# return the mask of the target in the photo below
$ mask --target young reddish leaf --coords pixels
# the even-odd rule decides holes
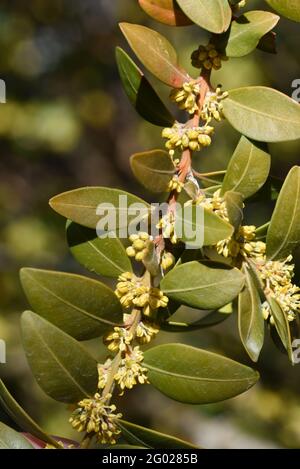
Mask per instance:
[[[142,9],[150,16],[156,20],[162,23],[166,24],[170,26],[184,26],[193,24],[193,22],[182,12],[178,6],[177,2],[173,0],[139,0],[139,3]]]

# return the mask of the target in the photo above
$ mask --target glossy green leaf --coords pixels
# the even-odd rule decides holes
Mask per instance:
[[[227,56],[230,57],[240,57],[248,54],[255,50],[258,45],[261,38],[272,29],[273,29],[280,19],[278,15],[265,11],[250,11],[238,17],[235,21],[233,21],[229,32],[223,40],[226,41],[224,49]]]
[[[148,376],[151,384],[164,394],[173,399],[182,402],[192,404],[204,404],[217,402],[233,397],[246,391],[255,384],[259,377],[258,373],[246,366],[227,358],[208,351],[180,344],[167,344],[157,346],[145,352],[144,364],[148,369]]]
[[[283,259],[290,255],[300,242],[300,166],[295,166],[290,171],[282,187],[273,213],[267,235],[267,257],[272,260]]]
[[[130,162],[132,170],[136,178],[144,187],[153,192],[164,192],[168,191],[168,184],[175,173],[174,165],[171,158],[167,152],[162,150],[154,150],[148,152],[138,153],[131,156]]]
[[[114,220],[116,229],[126,228],[131,219],[136,215],[128,216],[128,207],[133,204],[142,204],[145,208],[145,212],[149,206],[147,203],[141,199],[131,194],[121,190],[104,187],[85,187],[65,192],[53,197],[49,202],[51,208],[61,215],[79,224],[90,228],[95,229],[99,223],[100,219],[108,214],[110,219]],[[115,231],[115,230],[108,227],[107,231]]]
[[[149,16],[162,23],[171,26],[184,26],[192,24],[192,21],[188,18],[184,14],[180,9],[177,4],[176,0],[138,0],[141,7]]]
[[[243,271],[245,278],[245,284],[244,288],[239,295],[238,304],[238,318],[239,334],[245,349],[252,360],[255,362],[257,361],[264,342],[264,321],[262,311],[260,296],[258,291],[247,266],[244,264]]]
[[[229,163],[225,177],[222,186],[221,194],[223,195],[228,191],[232,191],[241,193],[244,199],[248,198],[254,194],[263,186],[267,179],[269,174],[271,162],[270,156],[261,143],[251,141],[245,137],[242,136]]]
[[[0,380],[0,406],[21,429],[33,435],[41,440],[54,446],[60,449],[60,446],[55,439],[45,433],[42,429],[25,411],[17,402],[10,393],[1,379]]]
[[[21,323],[23,344],[30,367],[38,383],[43,390],[47,394],[55,400],[67,403],[75,403],[87,396],[94,394],[97,389],[98,376],[96,360],[90,356],[80,343],[64,332],[55,326],[31,311],[27,311],[22,314]]]
[[[235,89],[229,91],[229,96],[223,101],[224,107],[223,111],[226,118],[229,122],[236,130],[250,138],[264,142],[276,142],[294,140],[300,138],[300,108],[299,104],[289,97],[273,89],[261,86],[254,86]]]
[[[113,327],[118,323],[122,322],[122,308],[118,299],[115,294],[110,288],[98,281],[82,276],[66,273],[36,269],[22,268],[20,275],[22,285],[29,302],[33,309],[40,315],[61,329],[75,338],[81,340],[85,340],[100,336],[105,332]]]
[[[281,15],[289,19],[293,20],[297,22],[300,22],[300,0],[266,0],[267,3],[275,10]]]
[[[184,206],[178,205],[175,220],[175,231],[179,239],[188,245],[199,248],[205,246],[216,244],[219,241],[230,237],[233,233],[234,229],[228,222],[206,208],[193,204],[195,205]]]
[[[228,215],[229,220],[231,225],[234,226],[236,232],[238,230],[242,222],[243,218],[243,210],[244,206],[243,202],[243,198],[242,194],[238,192],[228,191],[224,194],[224,198]]]
[[[282,343],[287,352],[289,359],[293,364],[293,351],[291,341],[291,335],[289,322],[286,315],[279,304],[275,298],[268,296],[267,299],[271,309],[276,329]]]
[[[160,325],[161,329],[170,332],[187,332],[195,330],[202,329],[210,327],[217,325],[221,323],[229,317],[229,314],[225,313],[222,313],[218,311],[212,311],[200,319],[196,321],[192,322],[178,322],[173,320],[165,322]]]
[[[227,0],[177,0],[177,2],[184,13],[195,23],[201,27],[211,32],[219,34],[227,30],[230,24],[232,16],[232,12]]]
[[[180,87],[190,79],[186,71],[182,70],[178,64],[178,60],[176,51],[167,39],[157,32],[149,28],[137,24],[121,23],[120,27],[131,48],[139,59],[150,72],[164,83],[175,88]]]
[[[244,284],[244,275],[236,268],[230,269],[221,267],[219,268],[211,268],[197,261],[193,261],[178,266],[171,270],[162,280],[160,286],[164,293],[173,300],[185,305],[201,309],[208,310],[217,309],[232,301],[240,292]]]
[[[68,221],[66,229],[67,240],[71,253],[78,262],[90,271],[108,277],[116,278],[122,273],[126,271],[132,271],[131,263],[126,253],[124,246],[118,238],[99,238],[94,230],[82,226],[73,222]]]
[[[158,449],[164,448],[165,449],[181,449],[186,448],[192,449],[192,448],[196,449],[196,446],[182,440],[141,426],[122,420],[118,420],[118,425],[122,431],[122,436],[130,443],[134,445],[141,445],[147,448]]]
[[[172,126],[174,119],[142,72],[124,50],[118,47],[116,50],[116,59],[120,76],[121,78],[124,89],[131,103],[138,113],[146,120],[155,125],[166,127]]]
[[[4,424],[4,423],[0,422],[0,449],[15,449],[13,450],[20,449],[33,449],[33,447],[30,443],[23,435]]]

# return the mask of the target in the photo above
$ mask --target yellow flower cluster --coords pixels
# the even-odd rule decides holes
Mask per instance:
[[[228,221],[228,214],[226,204],[223,197],[222,198],[220,194],[221,190],[220,189],[213,193],[212,197],[208,197],[203,194],[201,194],[199,198],[196,200],[196,204],[198,204],[202,206],[208,210],[213,212],[220,216],[222,218]]]
[[[176,122],[171,128],[167,128],[163,129],[162,134],[163,138],[168,139],[165,145],[169,152],[170,156],[173,157],[176,149],[184,150],[189,148],[192,151],[200,151],[204,147],[211,145],[211,139],[210,135],[212,135],[214,131],[214,128],[206,125],[198,127],[186,127],[182,124]]]
[[[144,315],[147,316],[151,316],[158,308],[167,306],[168,302],[168,298],[157,288],[147,286],[143,285],[141,281],[130,272],[126,272],[119,276],[116,291],[115,292],[124,308],[136,307],[141,308]]]
[[[182,190],[184,186],[184,184],[183,183],[179,181],[178,176],[174,176],[170,181],[168,185],[168,189],[171,193],[171,191],[175,191],[178,193],[180,193]]]
[[[296,313],[300,313],[300,288],[291,282],[294,275],[294,264],[291,264],[292,256],[288,256],[284,261],[268,261],[264,260],[257,263],[256,266],[259,272],[260,277],[264,284],[265,292],[275,298],[286,315],[288,320],[291,321],[295,320]],[[272,317],[269,305],[266,302],[263,307],[263,313],[266,320],[270,315],[271,323],[272,321]]]
[[[221,121],[223,114],[222,115],[223,109],[223,105],[222,101],[228,97],[228,92],[222,92],[220,84],[215,91],[209,91],[206,95],[203,105],[200,117],[209,124],[213,118],[218,121]]]
[[[264,259],[266,248],[266,244],[260,241],[255,241],[255,232],[256,228],[253,224],[249,226],[245,225],[240,227],[238,231],[230,238],[221,241],[217,243],[216,248],[218,253],[226,258],[235,258],[240,255],[244,258]]]
[[[173,89],[170,94],[170,99],[178,105],[179,109],[186,110],[190,114],[194,114],[198,109],[197,99],[200,93],[200,84],[196,82],[185,82],[181,88],[177,89]]]
[[[112,445],[116,443],[116,437],[121,433],[117,425],[117,420],[123,416],[120,413],[116,414],[116,406],[108,404],[111,394],[101,397],[100,394],[96,393],[93,398],[88,398],[81,400],[78,404],[78,408],[74,411],[69,420],[73,427],[75,429],[79,432],[91,433],[95,434],[99,443]]]
[[[127,255],[134,258],[138,261],[142,261],[145,257],[147,255],[148,251],[147,243],[152,240],[152,238],[148,233],[144,232],[139,232],[141,233],[131,235],[128,239],[132,242],[132,246],[129,246],[126,250]]]
[[[175,258],[172,253],[165,251],[164,251],[162,255],[161,261],[161,265],[162,269],[166,271],[167,270],[175,263]]]
[[[207,46],[200,45],[198,49],[192,53],[191,57],[192,61],[192,65],[197,68],[204,68],[207,70],[216,69],[214,70],[219,70],[222,65],[222,61],[229,60],[225,55],[218,51],[215,45],[210,42]]]
[[[125,353],[125,356],[122,360],[117,372],[114,377],[114,379],[118,385],[121,391],[121,395],[123,395],[126,388],[131,389],[137,384],[144,384],[148,383],[147,373],[147,369],[141,365],[144,358],[142,351],[137,346]]]

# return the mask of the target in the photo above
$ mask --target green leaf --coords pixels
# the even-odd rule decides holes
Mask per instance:
[[[286,178],[279,195],[271,220],[267,235],[267,258],[272,260],[283,259],[290,255],[300,242],[300,166],[294,166],[290,171]]]
[[[267,3],[275,10],[281,15],[289,19],[293,20],[297,22],[300,22],[300,0],[266,0]]]
[[[231,269],[222,267],[218,268],[211,268],[197,261],[193,261],[178,266],[173,269],[165,276],[161,282],[160,287],[167,296],[176,301],[182,304],[200,309],[209,310],[217,309],[232,301],[238,295],[244,284],[244,275],[236,268]]]
[[[33,309],[40,315],[61,329],[75,338],[81,340],[86,340],[97,337],[113,327],[118,323],[122,322],[122,308],[118,299],[112,290],[101,282],[78,275],[59,272],[27,268],[23,268],[20,273],[21,281],[24,290],[28,300]]]
[[[23,344],[30,367],[38,383],[43,390],[47,394],[55,400],[67,403],[76,403],[81,399],[95,393],[97,389],[98,376],[96,360],[87,353],[80,343],[58,328],[31,311],[27,311],[22,314],[21,321]]]
[[[166,151],[158,150],[154,150],[148,152],[138,153],[131,156],[130,161],[132,170],[136,178],[144,187],[153,192],[166,192],[168,189],[168,184],[175,173],[174,165],[170,156]]]
[[[175,231],[179,239],[188,245],[199,248],[205,246],[216,244],[219,241],[230,237],[233,233],[233,227],[225,220],[206,208],[193,204],[194,205],[184,206],[178,205],[175,220]],[[201,233],[204,236],[200,236]]]
[[[195,23],[201,27],[211,32],[219,34],[225,31],[229,28],[232,16],[232,12],[227,0],[177,0],[177,2],[184,13]]]
[[[288,354],[289,359],[293,364],[293,351],[291,341],[291,335],[289,322],[286,315],[279,304],[276,299],[270,296],[267,296],[267,300],[270,306],[276,329],[282,343]]]
[[[221,194],[223,195],[228,191],[232,191],[241,193],[244,199],[248,198],[254,194],[263,186],[267,179],[269,174],[271,162],[271,157],[261,143],[249,141],[246,137],[242,136],[230,161],[227,170],[222,186]]]
[[[264,342],[264,321],[262,311],[260,296],[258,291],[249,271],[248,267],[244,263],[243,272],[245,276],[245,286],[239,295],[238,306],[238,318],[239,334],[245,349],[252,360],[255,362],[257,361]]]
[[[124,89],[131,103],[138,113],[146,120],[155,125],[166,127],[172,126],[174,122],[174,119],[142,72],[122,48],[116,47],[116,59],[120,76],[121,78]]]
[[[29,442],[23,435],[4,424],[4,423],[0,422],[0,449],[33,449],[33,447]]]
[[[50,444],[58,448],[61,448],[57,441],[45,433],[42,429],[25,411],[17,402],[10,393],[1,379],[0,380],[0,404],[3,409],[11,418],[22,430],[27,432],[31,434],[45,442]]]
[[[270,88],[258,86],[234,89],[229,91],[229,95],[223,102],[224,107],[223,111],[226,118],[229,122],[236,130],[250,138],[264,142],[276,142],[294,140],[300,138],[300,108],[299,104],[289,97],[276,90]]]
[[[162,330],[165,330],[169,332],[187,332],[195,330],[202,329],[220,324],[229,317],[229,314],[218,312],[220,311],[212,311],[200,319],[191,323],[182,323],[174,321],[168,321],[160,324]]]
[[[82,265],[90,271],[108,277],[116,278],[122,273],[126,271],[132,271],[131,263],[126,253],[124,246],[118,238],[99,238],[94,230],[82,226],[68,220],[66,230],[67,239],[70,250],[75,259]]]
[[[148,376],[151,384],[164,394],[173,399],[182,402],[192,404],[204,404],[217,402],[233,397],[246,391],[255,384],[259,377],[258,373],[246,366],[227,358],[208,351],[180,344],[167,344],[157,346],[145,352],[144,364],[148,369]]]
[[[118,425],[122,431],[122,436],[130,443],[134,445],[141,445],[147,448],[158,449],[164,448],[165,449],[184,449],[182,448],[196,449],[197,447],[189,443],[182,440],[141,426],[122,420],[118,420]]]
[[[107,211],[110,219],[115,219],[115,228],[118,229],[126,228],[133,217],[128,215],[128,207],[133,204],[142,204],[146,211],[149,207],[147,203],[141,199],[131,194],[121,190],[104,187],[84,187],[59,194],[51,199],[49,203],[53,210],[65,217],[81,225],[94,229],[96,228],[103,213]],[[101,214],[97,215],[97,209],[101,203],[102,207],[107,206],[107,209],[101,210]]]
[[[224,198],[226,205],[229,220],[231,225],[234,226],[236,232],[238,230],[241,225],[243,218],[243,210],[244,206],[243,202],[243,198],[242,194],[238,192],[228,191],[224,194]]]
[[[120,23],[120,27],[130,46],[144,66],[156,77],[166,84],[175,88],[179,88],[186,82],[191,80],[187,72],[180,68],[178,64],[178,60],[176,51],[167,39],[157,32],[149,28],[136,24]]]
[[[261,38],[272,29],[278,22],[280,18],[276,15],[266,11],[249,11],[239,17],[233,21],[229,32],[224,38],[224,51],[228,57],[242,57],[252,52],[258,45]]]
[[[138,0],[141,7],[149,16],[162,23],[166,24],[170,26],[184,26],[192,24],[191,19],[187,18],[177,5],[176,1],[172,0]]]

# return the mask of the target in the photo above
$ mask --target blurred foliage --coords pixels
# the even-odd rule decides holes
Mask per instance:
[[[79,268],[67,251],[62,219],[50,210],[47,200],[55,194],[84,185],[119,186],[147,198],[147,193],[134,182],[129,166],[129,157],[133,152],[162,147],[159,129],[145,123],[134,113],[121,88],[114,59],[115,46],[124,43],[117,25],[119,20],[154,26],[134,0],[28,0],[2,0],[0,7],[0,76],[7,85],[7,104],[0,104],[0,202],[1,212],[0,253],[0,337],[7,341],[7,365],[0,365],[0,372],[13,394],[49,431],[72,437],[72,430],[67,421],[68,411],[44,395],[34,382],[21,349],[18,320],[19,313],[27,305],[18,280],[18,270],[23,265],[73,271]],[[146,389],[146,401],[138,389],[129,395],[130,412],[127,417],[182,437],[189,437],[197,443],[225,447],[239,445],[300,447],[300,400],[299,396],[300,366],[291,367],[284,356],[267,342],[258,366],[263,378],[261,384],[246,394],[223,404],[192,408],[171,402],[153,390]],[[299,70],[299,25],[282,19],[278,28],[278,57],[258,51],[241,59],[231,59],[213,78],[214,85],[222,82],[224,89],[257,84],[271,86],[291,95],[291,84]],[[206,331],[183,335],[180,340],[195,346],[208,347],[248,364],[247,358],[237,338],[236,318],[231,318],[223,324]],[[197,169],[223,170],[240,136],[225,123],[221,123],[214,143],[196,163]],[[207,42],[207,34],[196,27],[172,28],[157,24],[154,28],[162,32],[179,47],[182,64],[195,76],[190,64],[190,54],[202,41]],[[271,145],[272,172],[280,181],[294,163],[300,164],[298,141],[287,144]],[[258,213],[263,223],[271,208],[263,205],[263,192],[259,201],[254,200],[247,216],[251,223],[251,213]],[[214,425],[208,428],[212,438],[201,436],[201,421],[207,418],[218,423],[219,440]],[[243,439],[227,441],[228,424]],[[167,102],[167,87],[151,80]],[[250,7],[267,8],[265,3],[253,0]],[[98,341],[90,341],[92,349]],[[170,333],[168,339],[177,340]]]

